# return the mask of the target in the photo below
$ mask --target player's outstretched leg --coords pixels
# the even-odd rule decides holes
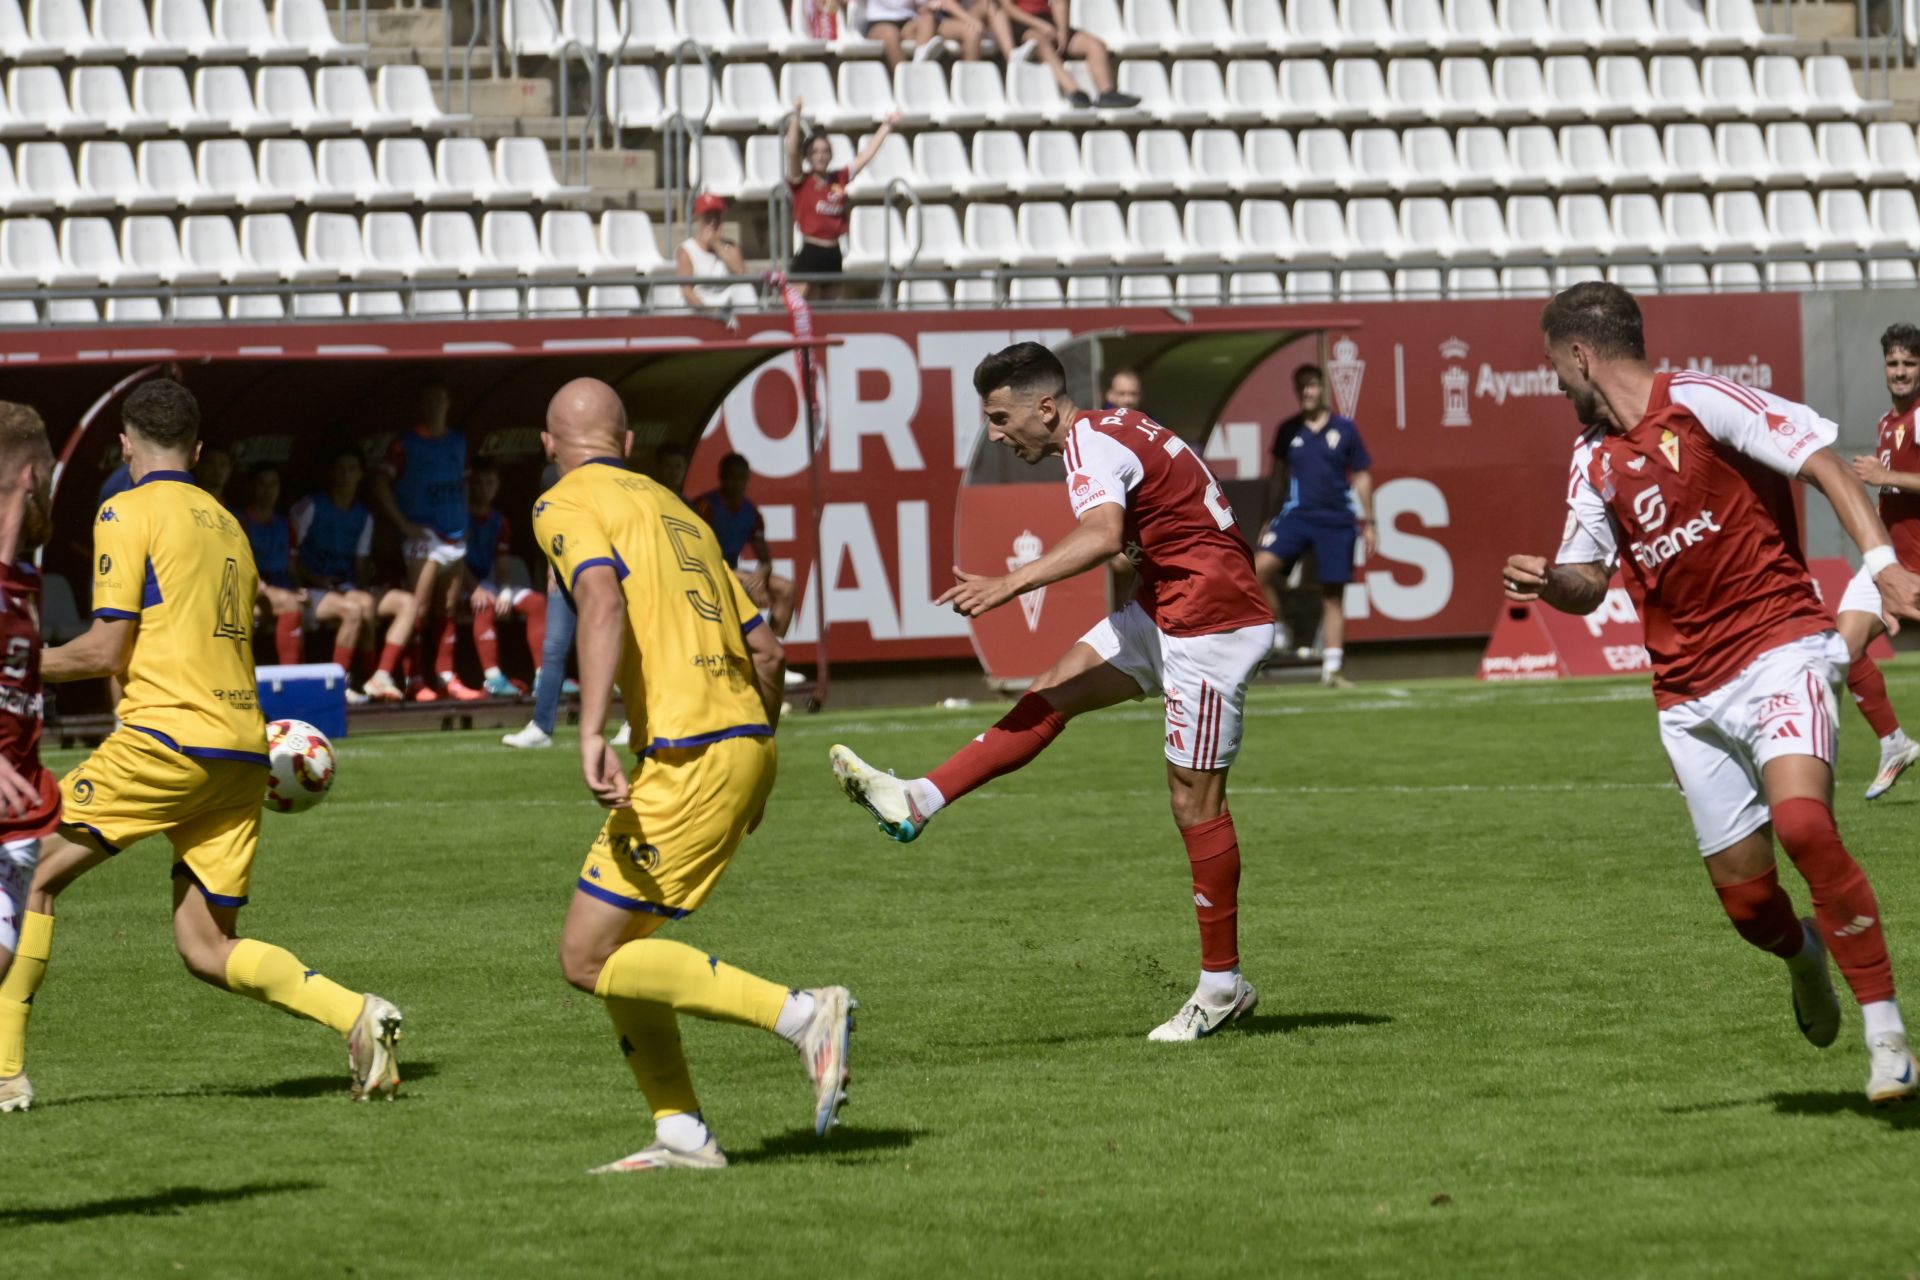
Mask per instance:
[[[1880,742],[1880,761],[1876,776],[1865,792],[1866,800],[1877,799],[1890,791],[1902,774],[1920,760],[1920,744],[1906,735],[1892,706],[1883,673],[1872,658],[1863,653],[1849,667],[1847,682],[1853,699]]]

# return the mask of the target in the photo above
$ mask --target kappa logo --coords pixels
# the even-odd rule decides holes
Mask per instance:
[[[547,500],[543,498],[536,502],[532,514],[536,519],[542,514],[549,504]]]
[[[1657,532],[1665,523],[1667,511],[1664,495],[1657,485],[1640,492],[1633,500],[1633,514],[1643,530],[1649,533]],[[1635,462],[1644,463],[1644,458],[1636,458]]]
[[[114,510],[111,506],[106,506],[101,509],[99,515],[99,523],[116,522],[117,516]]]
[[[1007,559],[1008,572],[1012,573],[1037,560],[1045,549],[1041,539],[1029,530],[1023,530],[1022,534],[1014,538],[1013,553]],[[1047,589],[1043,586],[1023,594],[1019,598],[1023,617],[1030,633],[1037,631]]]

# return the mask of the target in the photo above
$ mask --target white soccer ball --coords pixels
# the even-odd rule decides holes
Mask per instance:
[[[336,770],[336,755],[329,739],[311,724],[297,720],[283,719],[270,722],[267,726],[269,773],[265,802],[268,809],[284,813],[298,813],[313,807],[326,797],[332,785]]]

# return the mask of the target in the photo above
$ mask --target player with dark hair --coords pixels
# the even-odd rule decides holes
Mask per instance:
[[[395,679],[402,654],[413,633],[415,601],[406,590],[373,588],[372,546],[373,517],[358,495],[366,467],[359,449],[341,445],[329,457],[325,486],[295,502],[288,515],[298,553],[293,567],[299,581],[308,591],[307,627],[314,629],[329,625],[337,627],[333,659],[352,674],[357,649],[369,648],[380,618],[390,620],[374,668],[364,685],[365,696],[383,701],[400,701],[404,693]]]
[[[265,725],[257,701],[250,628],[257,575],[248,539],[232,516],[192,481],[200,413],[193,396],[177,383],[157,378],[138,387],[122,404],[122,442],[135,487],[99,509],[94,528],[93,622],[82,636],[41,653],[41,676],[55,683],[125,672],[125,692],[116,710],[119,726],[62,781],[62,823],[46,840],[35,872],[16,960],[0,988],[0,1109],[26,1109],[34,1094],[22,1071],[28,1017],[47,965],[56,897],[86,873],[147,836],[164,834],[173,847],[172,934],[189,972],[203,982],[331,1027],[348,1042],[352,1097],[391,1094],[400,1082],[394,1053],[401,1012],[382,997],[346,990],[280,947],[237,935],[238,910],[246,903],[258,843],[268,764]]]
[[[465,556],[467,442],[464,434],[450,427],[451,394],[444,383],[430,378],[418,388],[418,423],[395,437],[383,466],[371,474],[373,507],[393,523],[402,536],[407,588],[413,595],[424,677],[414,696],[420,702],[438,698],[430,672],[437,653],[439,630],[447,626],[464,583],[461,566]],[[466,697],[483,697],[477,691],[465,690]]]
[[[695,498],[690,505],[714,529],[727,564],[738,573],[755,605],[765,612],[776,636],[784,636],[791,622],[794,606],[792,583],[773,573],[772,554],[760,509],[746,495],[751,476],[747,459],[737,452],[724,455],[718,466],[719,487]],[[744,552],[750,548],[758,561],[752,569],[741,573],[738,566]]]
[[[1830,951],[1861,1007],[1870,1062],[1867,1097],[1876,1106],[1912,1097],[1920,1085],[1898,1006],[1879,905],[1865,873],[1843,845],[1831,808],[1837,731],[1836,694],[1850,651],[1814,588],[1802,553],[1791,482],[1795,477],[1824,494],[1867,563],[1844,605],[1920,619],[1920,578],[1901,566],[1860,481],[1831,447],[1838,428],[1806,406],[1698,371],[1655,372],[1646,360],[1639,308],[1631,294],[1613,284],[1588,282],[1556,294],[1541,316],[1546,352],[1582,426],[1568,485],[1570,516],[1555,563],[1536,555],[1512,555],[1503,570],[1507,598],[1587,615],[1602,603],[1617,564],[1645,626],[1660,735],[1690,813],[1709,878],[1739,936],[1787,963],[1795,1022],[1808,1041],[1823,1048],[1838,1036],[1840,1010],[1827,965]],[[1775,835],[1811,891],[1813,915],[1802,921],[1776,875]]]
[[[260,463],[249,469],[244,498],[235,511],[250,543],[259,576],[259,600],[273,622],[276,656],[282,665],[301,662],[303,625],[309,598],[296,582],[294,564],[296,550],[290,523],[277,509],[281,488],[280,468],[273,463]]]
[[[1916,441],[1916,404],[1920,402],[1920,328],[1902,322],[1886,328],[1880,340],[1885,378],[1892,406],[1876,425],[1876,454],[1855,456],[1850,464],[1861,481],[1880,488],[1879,509],[1901,563],[1911,569],[1920,569],[1920,441]],[[1849,684],[1857,704],[1880,738],[1881,746],[1879,771],[1864,795],[1871,801],[1886,793],[1907,769],[1920,760],[1920,746],[1905,734],[1892,707],[1881,671],[1864,650],[1879,619],[1863,614],[1856,618],[1842,618],[1842,630],[1860,653],[1849,673]]]
[[[1143,388],[1139,375],[1131,368],[1121,367],[1115,369],[1108,375],[1104,392],[1105,406],[1110,409],[1131,409],[1138,410],[1142,408]]]
[[[5,647],[0,666],[0,1044],[12,1033],[25,1005],[7,999],[8,990],[28,989],[44,966],[47,940],[43,925],[27,916],[28,896],[43,839],[55,832],[60,819],[60,793],[56,780],[38,759],[44,712],[40,670],[40,576],[32,563],[33,552],[51,535],[51,482],[54,460],[44,425],[37,412],[25,405],[0,402],[0,645]],[[0,1083],[0,1111],[23,1110],[32,1105],[32,1087],[16,1063]]]
[[[1280,588],[1299,560],[1311,549],[1322,594],[1322,683],[1341,688],[1350,683],[1342,673],[1344,657],[1344,593],[1353,576],[1356,539],[1369,559],[1377,549],[1372,500],[1371,459],[1355,422],[1331,411],[1324,372],[1310,363],[1295,369],[1293,381],[1301,412],[1279,424],[1271,449],[1273,463],[1268,486],[1268,510],[1273,513],[1261,536],[1255,556],[1255,570],[1277,621],[1281,613]]]
[[[1068,394],[1063,366],[1048,348],[1032,342],[1010,346],[980,362],[973,380],[986,414],[988,438],[1032,466],[1052,457],[1064,458],[1068,501],[1079,525],[1031,563],[1004,576],[964,574],[938,601],[977,617],[1031,590],[1080,574],[1124,550],[1137,566],[1140,582],[1130,602],[1094,627],[1028,689],[1010,713],[924,777],[900,780],[836,744],[829,753],[836,778],[849,798],[866,808],[895,841],[914,841],[939,810],[994,778],[1030,764],[1078,715],[1151,695],[1165,700],[1164,750],[1173,814],[1190,861],[1202,959],[1198,988],[1177,1013],[1150,1033],[1152,1040],[1185,1041],[1206,1036],[1254,1009],[1257,993],[1241,974],[1236,928],[1240,854],[1226,793],[1227,773],[1240,747],[1246,690],[1272,644],[1273,620],[1222,489],[1195,450],[1138,410],[1082,411]]]

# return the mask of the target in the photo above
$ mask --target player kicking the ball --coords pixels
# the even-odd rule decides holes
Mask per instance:
[[[1815,592],[1802,555],[1790,477],[1824,493],[1867,564],[1841,611],[1863,612],[1875,582],[1889,615],[1920,618],[1920,578],[1902,568],[1859,480],[1831,447],[1838,429],[1807,407],[1712,376],[1688,371],[1655,374],[1645,357],[1640,309],[1631,295],[1615,285],[1588,281],[1557,294],[1541,316],[1546,352],[1585,430],[1574,450],[1566,533],[1553,566],[1539,556],[1513,555],[1503,571],[1507,597],[1585,615],[1602,603],[1616,561],[1645,624],[1661,738],[1688,806],[1709,877],[1740,937],[1786,961],[1796,1024],[1810,1043],[1825,1048],[1838,1034],[1840,1011],[1826,964],[1829,950],[1861,1006],[1870,1061],[1867,1097],[1876,1107],[1912,1097],[1920,1086],[1898,1007],[1879,906],[1865,873],[1843,846],[1831,809],[1837,724],[1836,693],[1849,664],[1848,650]],[[1811,891],[1813,916],[1801,921],[1776,875],[1775,835]]]
[[[1174,434],[1137,410],[1081,411],[1069,397],[1061,361],[1039,343],[1020,343],[989,357],[974,371],[991,438],[1031,465],[1053,455],[1065,458],[1069,502],[1080,524],[1036,561],[1004,577],[966,575],[939,600],[976,617],[1024,593],[1084,572],[1123,551],[1138,564],[1139,586],[1132,600],[1089,632],[1031,686],[1009,714],[925,777],[902,781],[866,763],[843,745],[831,748],[831,765],[844,793],[870,811],[894,840],[913,841],[938,811],[991,779],[1028,765],[1077,715],[1158,693],[1165,703],[1165,752],[1173,815],[1189,854],[1203,965],[1197,990],[1176,1014],[1149,1034],[1156,1041],[1201,1039],[1253,1010],[1258,995],[1241,974],[1237,942],[1238,844],[1225,793],[1228,770],[1239,749],[1246,690],[1271,647],[1274,621],[1231,510],[1204,462]]]
[[[632,441],[621,400],[606,383],[581,378],[562,387],[549,406],[543,442],[561,477],[533,507],[536,538],[577,606],[582,768],[589,791],[610,814],[586,858],[562,931],[561,964],[569,983],[604,1000],[626,1060],[653,1113],[654,1142],[593,1172],[724,1168],[728,1162],[703,1119],[681,1047],[679,1013],[757,1027],[787,1039],[798,1050],[812,1086],[814,1131],[825,1135],[845,1097],[847,1043],[854,1003],[844,986],[795,991],[738,969],[703,950],[653,934],[661,925],[689,916],[709,895],[747,833],[759,824],[776,777],[775,725],[781,706],[785,658],[703,522],[670,491],[625,467]],[[629,779],[603,731],[615,681],[621,687],[639,762]]]
[[[190,469],[198,454],[199,407],[183,386],[158,378],[138,387],[124,401],[122,445],[134,486],[100,506],[94,532],[93,622],[86,634],[41,654],[42,678],[54,683],[122,673],[121,726],[62,781],[62,824],[41,848],[13,963],[0,985],[0,1110],[26,1110],[34,1094],[22,1069],[28,1017],[48,964],[57,896],[86,873],[146,836],[165,834],[173,849],[173,931],[177,949],[193,977],[326,1026],[347,1041],[353,1098],[392,1094],[400,1082],[394,1053],[402,1015],[389,1001],[339,986],[280,947],[236,934],[258,843],[267,764],[265,724],[257,705],[250,632],[257,574],[245,532],[219,502],[195,484]]]

